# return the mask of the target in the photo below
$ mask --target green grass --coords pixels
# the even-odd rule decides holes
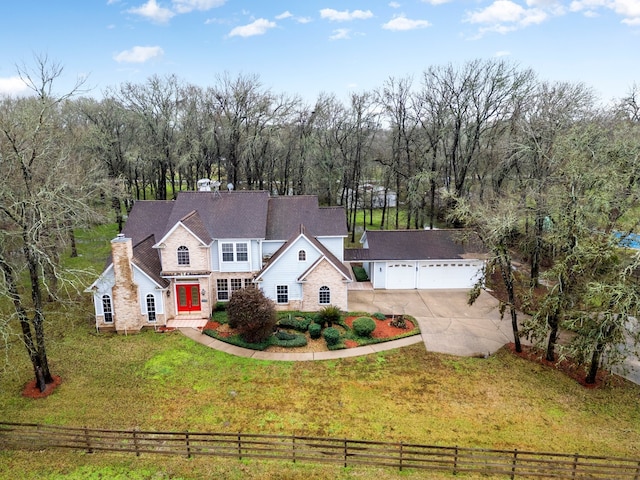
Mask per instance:
[[[640,458],[640,387],[621,381],[589,391],[553,369],[533,364],[502,350],[488,359],[466,358],[428,353],[421,344],[367,356],[315,362],[273,362],[235,357],[193,342],[176,332],[161,334],[149,332],[124,337],[94,332],[91,299],[85,294],[69,310],[51,306],[46,327],[52,373],[62,376],[62,383],[53,395],[41,400],[24,399],[19,393],[32,374],[23,346],[13,340],[5,352],[10,364],[0,372],[0,420],[122,429],[176,430],[292,434],[486,448],[497,448],[620,456]],[[0,452],[0,479],[115,478],[127,471],[133,479],[262,478],[398,478],[399,471],[269,462],[122,455],[97,453],[92,455],[69,452]],[[92,235],[80,246],[84,259],[91,254],[84,248],[95,248],[100,241]],[[409,478],[424,478],[424,472],[401,474]],[[455,478],[446,474],[429,478]],[[113,232],[105,231],[105,242]]]

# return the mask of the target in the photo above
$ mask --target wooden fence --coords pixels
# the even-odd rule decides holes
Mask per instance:
[[[477,449],[413,444],[299,436],[286,436],[236,433],[170,432],[78,428],[33,424],[8,423],[0,422],[0,449],[35,449],[58,448],[80,450],[90,453],[102,451],[171,455],[229,457],[240,459],[273,459],[293,462],[332,463],[348,466],[380,466],[400,469],[420,469],[445,472],[502,475],[509,478],[614,479],[629,479],[640,480],[640,460],[575,454],[544,453],[512,450]]]

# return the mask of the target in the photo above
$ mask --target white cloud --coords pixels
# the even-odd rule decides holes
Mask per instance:
[[[130,13],[136,14],[157,23],[167,23],[171,18],[175,16],[175,13],[169,9],[161,7],[157,4],[156,0],[148,0],[146,3],[139,7],[126,10]]]
[[[333,9],[326,8],[319,11],[321,18],[339,22],[346,21],[350,21],[358,19],[368,19],[373,17],[373,13],[369,10],[364,11],[362,10],[355,10],[351,12],[348,10],[340,11]]]
[[[400,8],[401,4],[397,2],[393,1],[389,3],[388,6],[392,8]]]
[[[0,96],[3,95],[9,96],[16,95],[26,92],[28,88],[27,84],[18,76],[0,78]]]
[[[113,56],[113,59],[120,63],[143,63],[156,57],[162,56],[164,52],[162,48],[158,46],[142,47],[144,46],[136,46],[131,49],[123,51]]]
[[[570,5],[570,10],[574,12],[583,12],[584,16],[592,17],[597,16],[597,10],[601,8],[608,9],[623,17],[622,23],[633,26],[640,25],[640,0],[574,0]]]
[[[439,5],[447,3],[448,3],[452,0],[422,0],[423,3],[428,3],[432,5]]]
[[[549,13],[541,8],[525,8],[518,4],[510,0],[497,0],[489,6],[483,9],[472,12],[468,12],[464,21],[469,23],[485,25],[478,31],[482,34],[488,32],[495,32],[503,34],[534,24],[539,24],[549,18]]]
[[[276,27],[276,23],[262,18],[256,20],[250,24],[233,28],[229,34],[230,37],[236,36],[247,37],[265,34],[269,29]]]
[[[286,11],[280,14],[275,17],[277,19],[284,19],[293,17],[293,13],[292,15],[289,11]]]
[[[497,58],[509,56],[511,55],[511,53],[510,51],[502,50],[504,51],[499,51],[494,54],[494,57],[498,57]]]
[[[403,15],[396,16],[388,22],[382,25],[382,28],[385,29],[395,31],[404,31],[413,30],[421,28],[425,28],[431,26],[430,22],[426,20],[412,20],[407,18]]]
[[[298,17],[295,19],[298,23],[305,24],[310,23],[312,22],[312,18],[308,17]]]
[[[187,13],[195,10],[200,11],[205,11],[221,6],[225,4],[226,0],[172,0],[173,6],[176,12],[181,13]]]
[[[333,34],[328,38],[331,40],[351,39],[350,33],[350,29],[342,28],[341,29],[337,29],[333,31]]]

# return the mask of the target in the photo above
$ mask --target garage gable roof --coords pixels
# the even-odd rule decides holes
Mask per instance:
[[[436,260],[470,258],[478,258],[484,256],[484,250],[478,237],[475,233],[467,230],[460,230],[445,229],[441,230],[407,230],[369,231],[365,232],[363,239],[368,246],[368,260]]]

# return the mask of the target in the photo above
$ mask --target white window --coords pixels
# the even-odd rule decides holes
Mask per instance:
[[[106,323],[113,323],[113,312],[111,299],[109,295],[104,295],[102,298],[102,305],[103,309],[104,321]]]
[[[178,265],[189,265],[190,263],[189,249],[185,246],[179,246],[177,250],[177,259]]]
[[[148,318],[148,322],[156,322],[156,315],[155,298],[153,294],[148,294],[146,297],[147,314]]]
[[[221,243],[222,261],[225,262],[246,262],[248,259],[248,243]]]
[[[227,301],[229,298],[229,294],[228,283],[227,279],[217,279],[217,297],[218,301]]]
[[[330,288],[327,286],[321,286],[319,290],[319,304],[326,305],[330,304],[331,303],[331,299]]]
[[[243,279],[239,278],[235,278],[230,280],[231,286],[231,293],[232,293],[243,288]]]
[[[233,243],[224,243],[221,245],[222,253],[222,261],[225,262],[233,262],[234,260],[234,247]]]
[[[288,286],[286,285],[277,285],[276,287],[276,291],[277,303],[280,304],[284,304],[288,303]]]
[[[246,262],[248,259],[248,247],[247,243],[237,243],[236,246],[236,261],[241,262]]]
[[[303,262],[307,261],[306,260],[306,251],[304,250],[299,250],[298,255],[298,261]]]

